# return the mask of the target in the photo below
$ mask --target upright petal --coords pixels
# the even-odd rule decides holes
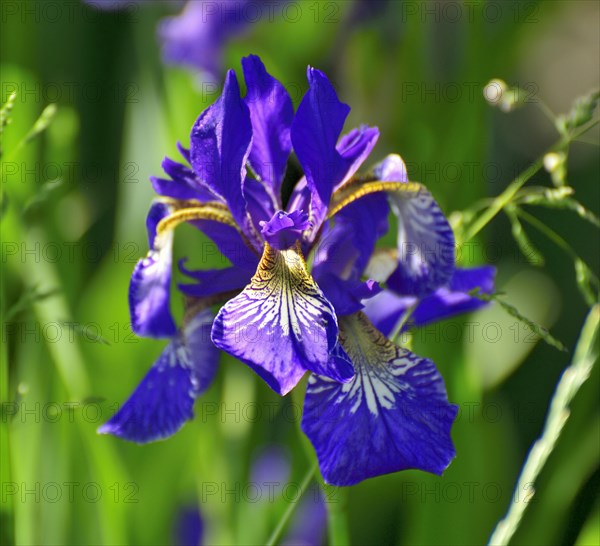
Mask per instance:
[[[280,252],[267,244],[259,266],[249,285],[237,296],[223,306],[215,319],[212,332],[212,338],[215,345],[249,365],[279,394],[286,394],[297,384],[307,369],[341,381],[348,380],[354,373],[330,355],[337,344],[337,322],[333,308],[309,274],[298,246]]]
[[[285,171],[287,160],[292,148],[290,130],[294,114],[292,102],[284,86],[269,74],[258,56],[251,55],[242,59],[242,65],[247,88],[247,94],[244,100],[249,109],[251,118],[253,134],[253,140],[249,158],[249,162],[261,181],[267,185],[277,200],[278,208],[281,208],[281,184]]]
[[[343,384],[315,375],[309,379],[301,428],[312,442],[316,450],[322,475],[327,483],[340,486],[353,485],[367,478],[411,468],[441,474],[456,454],[450,436],[450,430],[457,413],[457,407],[448,403],[443,381],[433,363],[393,344],[372,326],[363,314],[340,318],[340,339],[356,370],[356,376],[351,382]]]
[[[242,188],[246,173],[246,162],[250,149],[252,137],[252,128],[249,111],[240,96],[239,86],[234,72],[230,70],[227,74],[221,97],[201,114],[192,128],[190,153],[192,166],[195,172],[212,192],[222,197],[228,205],[233,217],[249,238],[253,233],[248,217]]]
[[[336,181],[336,185],[342,185],[353,176],[367,158],[377,142],[379,135],[379,129],[376,127],[369,127],[364,124],[359,127],[352,130],[341,138],[336,147],[343,159],[344,167],[342,177]]]
[[[193,417],[193,406],[195,398],[207,389],[213,379],[218,361],[219,353],[210,340],[210,331],[212,316],[210,310],[205,310],[194,317],[185,328],[182,334],[175,338],[163,351],[156,362],[129,398],[105,425],[99,428],[98,433],[111,434],[136,443],[145,443],[165,438],[175,433],[185,422]]]
[[[318,200],[326,207],[336,184],[344,168],[344,160],[336,148],[336,144],[342,130],[346,118],[350,111],[349,106],[339,101],[336,92],[324,73],[316,69],[309,67],[307,73],[310,88],[300,103],[292,125],[291,136],[294,149],[303,168],[314,200]]]
[[[333,179],[334,191],[349,181],[369,155],[379,136],[379,129],[362,126],[341,137],[336,147],[342,159],[340,163],[340,169]],[[314,241],[327,217],[329,211],[328,202],[324,203],[318,198],[311,198],[311,194],[307,187],[306,178],[303,178],[294,190],[288,206],[288,210],[309,210],[312,226],[306,233],[304,239],[310,243]],[[387,217],[387,210],[379,213]],[[378,196],[379,201],[383,202],[384,198]],[[352,216],[352,211],[347,213]],[[387,209],[387,205],[382,205]]]
[[[269,220],[277,210],[281,208],[277,199],[272,194],[271,189],[258,180],[250,177],[246,177],[243,190],[245,199],[247,204],[247,210],[251,218],[254,228],[260,232],[260,222]]]
[[[147,217],[147,228],[150,250],[146,257],[136,263],[131,279],[129,290],[129,302],[132,328],[136,335],[155,338],[170,337],[176,334],[177,329],[170,310],[170,294],[173,232],[169,230],[157,237],[156,232],[158,223],[172,212],[172,208],[161,202],[154,202],[151,207]]]

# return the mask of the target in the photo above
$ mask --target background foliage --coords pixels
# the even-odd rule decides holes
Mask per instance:
[[[313,455],[298,432],[302,393],[280,400],[244,366],[224,357],[217,380],[196,406],[196,419],[169,441],[138,447],[94,432],[128,395],[162,348],[161,342],[135,339],[128,324],[127,289],[132,266],[146,251],[144,219],[152,194],[148,176],[159,173],[162,157],[175,155],[177,139],[186,144],[192,122],[218,95],[218,85],[161,63],[154,29],[161,16],[174,12],[167,2],[116,12],[98,12],[78,2],[4,2],[2,7],[1,104],[16,90],[11,123],[2,134],[2,468],[2,542],[8,544],[170,544],[181,507],[199,505],[206,525],[206,543],[264,543],[288,505],[292,491],[269,499],[264,485],[256,499],[251,462],[272,445],[280,446],[292,469],[279,488],[300,483]],[[328,72],[342,100],[353,107],[347,127],[365,123],[380,126],[382,137],[371,157],[375,161],[394,151],[408,163],[410,178],[426,183],[447,213],[469,207],[478,199],[500,194],[510,181],[556,141],[559,135],[538,105],[541,97],[555,113],[568,111],[573,100],[599,84],[599,4],[595,2],[384,2],[380,9],[357,16],[352,2],[295,2],[298,11],[259,22],[228,44],[225,64],[239,71],[241,55],[259,53],[269,70],[288,87],[296,106],[306,87],[305,70],[308,63]],[[453,434],[458,456],[443,478],[408,471],[371,480],[343,492],[333,489],[329,500],[347,507],[351,544],[482,544],[514,500],[513,488],[530,445],[540,435],[554,387],[571,358],[588,306],[577,288],[571,258],[543,235],[527,227],[530,241],[546,259],[525,259],[513,237],[508,217],[499,214],[463,252],[462,265],[492,263],[498,267],[498,288],[522,313],[546,327],[569,349],[563,353],[545,344],[499,306],[415,332],[412,342],[418,353],[433,358],[445,377],[450,399],[462,407]],[[515,537],[514,544],[600,544],[598,366],[573,402],[571,417],[536,486],[537,492]],[[598,214],[600,197],[597,129],[571,145],[567,179],[583,206]],[[597,230],[569,210],[535,208],[531,213],[562,236],[597,275],[600,263]],[[486,104],[481,90],[495,76],[526,90],[523,107],[507,114]],[[176,240],[178,255],[202,251],[191,265],[214,266],[223,262],[197,233],[183,229]],[[50,103],[58,107],[45,131],[19,145]],[[548,174],[541,170],[529,184],[551,185]]]

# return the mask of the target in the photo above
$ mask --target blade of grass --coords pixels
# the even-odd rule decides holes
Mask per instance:
[[[598,356],[598,332],[600,316],[600,305],[596,304],[590,311],[583,326],[572,363],[565,371],[559,381],[554,395],[551,401],[547,419],[542,435],[533,445],[527,457],[516,485],[515,492],[530,490],[530,496],[519,496],[515,493],[514,499],[505,517],[498,523],[489,540],[490,546],[503,546],[509,544],[522,519],[529,502],[535,493],[533,486],[555,446],[563,428],[570,415],[569,406],[582,385],[587,379]]]

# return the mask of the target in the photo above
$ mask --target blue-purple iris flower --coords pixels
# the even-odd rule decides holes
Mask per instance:
[[[422,185],[408,181],[403,161],[393,154],[360,176],[356,174],[378,140],[378,128],[362,126],[340,136],[350,108],[341,102],[324,73],[308,67],[309,88],[295,113],[285,87],[268,73],[258,57],[250,56],[241,60],[248,93],[242,99],[235,72],[228,71],[221,97],[201,114],[191,130],[190,148],[179,147],[188,166],[165,157],[163,167],[168,177],[151,179],[159,198],[150,209],[147,224],[151,252],[136,265],[129,288],[132,326],[137,335],[171,340],[165,351],[129,399],[100,431],[141,443],[169,436],[191,418],[193,400],[207,387],[215,371],[219,348],[247,364],[275,391],[284,396],[309,372],[302,428],[315,447],[323,477],[329,484],[350,485],[373,476],[413,468],[441,474],[456,454],[449,433],[458,408],[448,402],[443,381],[433,362],[418,356],[389,340],[373,325],[362,309],[371,297],[392,297],[389,289],[404,297],[418,298],[423,309],[444,308],[462,274],[454,265],[454,237],[448,222],[432,196]],[[182,222],[190,223],[209,237],[232,264],[224,269],[189,271],[181,260],[178,265],[191,281],[177,286],[187,302],[184,324],[177,328],[170,309],[173,229]],[[398,243],[395,266],[384,292],[378,282],[365,277],[379,238],[387,232],[390,208],[398,218]],[[282,187],[292,149],[304,173],[285,204],[282,200]],[[214,319],[209,307],[224,302]],[[477,272],[468,284],[477,284]]]

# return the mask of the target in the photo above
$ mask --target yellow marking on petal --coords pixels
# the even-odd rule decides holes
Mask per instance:
[[[382,334],[369,320],[362,311],[351,315],[339,317],[339,335],[341,344],[355,365],[362,365],[368,368],[383,366],[397,358],[404,350],[396,345]]]
[[[181,223],[196,220],[207,220],[216,221],[230,226],[239,230],[239,229],[233,218],[227,209],[222,207],[219,203],[210,203],[204,205],[182,208],[174,212],[160,221],[157,226],[157,236],[168,230],[173,229]]]
[[[409,193],[416,194],[424,188],[420,183],[414,182],[406,182],[380,181],[375,181],[363,182],[359,181],[352,183],[346,184],[337,190],[332,197],[329,212],[327,218],[331,218],[345,207],[358,199],[370,194],[380,192],[388,192]]]
[[[269,322],[274,320],[275,314],[285,335],[293,335],[299,340],[302,335],[302,325],[308,331],[316,330],[317,323],[324,314],[329,315],[333,314],[333,310],[325,299],[320,289],[308,271],[299,242],[294,247],[284,250],[278,250],[266,244],[256,272],[245,290],[247,297],[260,303],[260,313],[263,317],[262,321]],[[248,306],[246,301],[243,306]],[[325,326],[320,323],[319,327]]]

